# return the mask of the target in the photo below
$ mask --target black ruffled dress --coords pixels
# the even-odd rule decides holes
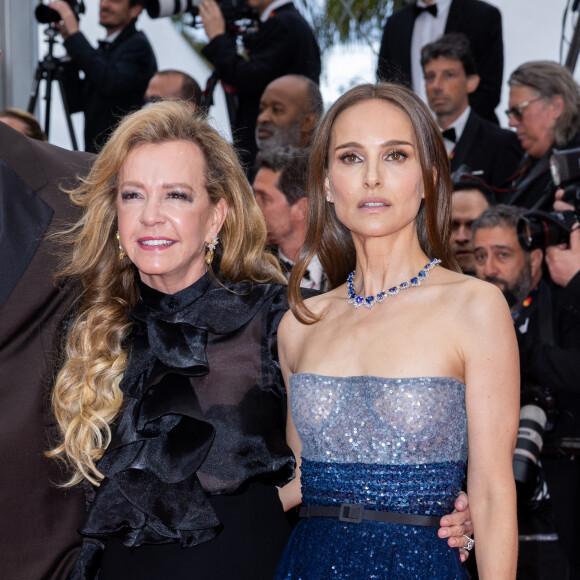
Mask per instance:
[[[290,532],[275,486],[285,485],[294,475],[294,459],[285,439],[286,397],[277,359],[276,331],[281,318],[287,309],[286,287],[275,284],[226,284],[224,289],[206,276],[175,295],[166,295],[142,284],[140,301],[130,316],[134,324],[129,362],[121,386],[127,402],[112,442],[97,466],[106,477],[94,496],[81,532],[86,540],[73,578],[124,579],[241,579],[271,579]]]

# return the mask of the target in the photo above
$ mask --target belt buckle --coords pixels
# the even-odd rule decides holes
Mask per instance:
[[[339,520],[344,522],[353,523],[361,523],[363,519],[364,506],[357,504],[343,503],[340,507]]]

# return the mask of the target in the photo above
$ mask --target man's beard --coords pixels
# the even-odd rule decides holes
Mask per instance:
[[[255,135],[257,144],[260,151],[270,151],[279,148],[283,148],[289,146],[293,146],[297,147],[301,138],[301,132],[300,127],[301,123],[301,119],[298,119],[283,130],[269,123],[263,123],[258,127],[256,127]],[[270,132],[271,136],[265,139],[261,139],[258,135],[258,130],[262,128]]]
[[[510,308],[512,308],[525,300],[529,294],[532,288],[531,269],[529,263],[525,264],[520,274],[513,284],[509,284],[506,280],[492,276],[484,278],[486,281],[499,285]]]

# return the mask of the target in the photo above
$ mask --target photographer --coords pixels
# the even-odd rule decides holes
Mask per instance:
[[[569,237],[569,244],[560,244],[546,248],[546,263],[548,267],[551,279],[559,286],[566,287],[570,284],[576,288],[576,294],[580,296],[580,276],[576,276],[580,271],[580,229],[577,224]],[[574,206],[562,200],[564,194],[564,190],[557,190],[555,198],[554,211],[575,211]]]
[[[549,211],[554,201],[553,186],[549,166],[549,161],[554,149],[567,149],[580,146],[580,96],[577,84],[571,74],[565,67],[551,61],[534,61],[522,64],[511,75],[508,82],[510,89],[508,115],[510,127],[514,128],[522,147],[526,153],[512,183],[513,192],[506,195],[505,203],[535,209]]]
[[[136,30],[135,23],[145,4],[145,0],[100,0],[100,23],[107,31],[106,40],[100,41],[97,49],[93,48],[79,28],[79,23],[68,1],[56,0],[48,5],[61,15],[60,30],[64,39],[64,45],[71,59],[65,66],[64,86],[69,108],[72,113],[82,111],[85,117],[85,151],[97,152],[107,139],[111,131],[122,116],[143,105],[143,99],[149,80],[157,70],[156,60],[150,43],[142,32]],[[80,70],[85,74],[83,80],[79,76]]]
[[[237,149],[246,164],[251,165],[257,152],[255,133],[260,98],[267,85],[274,79],[287,74],[305,75],[318,84],[321,66],[319,49],[311,29],[290,0],[248,0],[248,5],[260,16],[257,31],[247,32],[242,38],[245,51],[244,57],[238,54],[235,35],[226,33],[226,24],[219,5],[213,0],[202,0],[198,10],[210,42],[201,52],[214,66],[220,79],[236,90],[238,102],[233,127]]]
[[[534,404],[547,418],[540,461],[541,470],[530,469],[531,476],[519,490],[518,518],[520,541],[518,577],[524,579],[577,578],[580,571],[578,544],[580,539],[580,454],[580,307],[578,296],[566,288],[554,288],[542,278],[543,249],[538,247],[524,249],[517,238],[518,223],[526,212],[523,208],[501,205],[487,209],[473,224],[472,229],[477,276],[498,286],[505,296],[511,309],[519,345],[522,388],[522,405]],[[530,449],[518,438],[515,456],[530,456]]]

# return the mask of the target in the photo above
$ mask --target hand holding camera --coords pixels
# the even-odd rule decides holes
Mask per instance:
[[[56,13],[60,19],[56,26],[64,39],[66,39],[79,31],[79,23],[77,15],[68,2],[64,0],[55,0],[44,7]],[[53,18],[57,17],[49,13],[48,14]],[[50,21],[54,22],[54,18]]]
[[[220,8],[218,4],[213,0],[202,0],[198,5],[199,14],[206,33],[210,41],[214,38],[226,32],[226,23]]]

